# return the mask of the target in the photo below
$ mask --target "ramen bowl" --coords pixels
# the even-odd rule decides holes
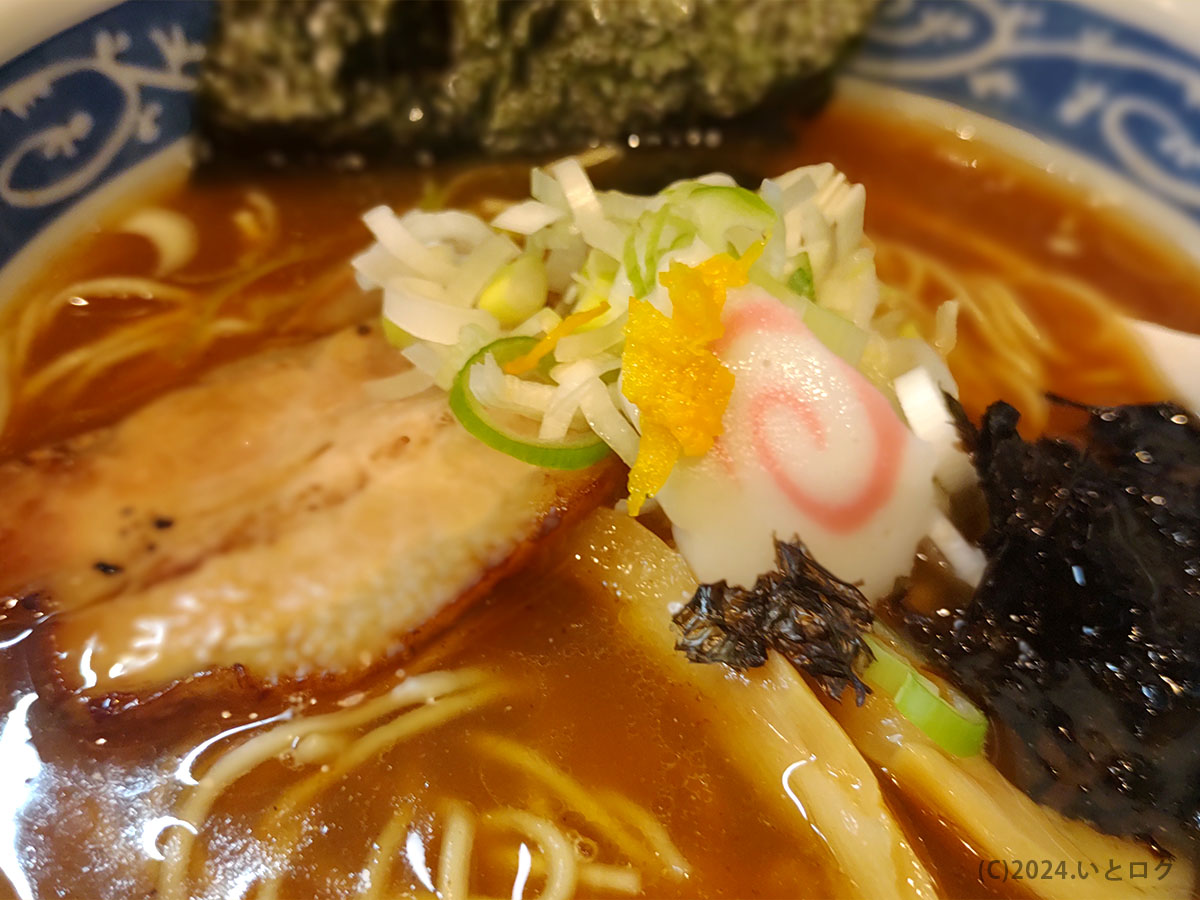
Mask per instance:
[[[1194,730],[1162,737],[1189,685],[1146,663],[1190,657],[1194,641],[1142,643],[1173,617],[1144,614],[1192,570],[1123,555],[1149,516],[1173,561],[1193,534],[1170,476],[1190,444],[1169,442],[1200,404],[1200,11],[1187,2],[885,1],[818,114],[783,122],[787,138],[719,129],[684,149],[637,138],[556,161],[450,158],[425,165],[256,165],[201,155],[191,113],[216,6],[203,1],[8,3],[0,53],[0,683],[0,868],[16,896],[441,896],[650,896],[955,897],[1029,890],[1044,900],[1069,898],[1079,878],[1100,895],[1194,896],[1196,851],[1172,829],[1196,812]],[[1093,654],[1121,677],[1100,692],[1076,656],[1054,669],[1056,652]],[[1054,509],[1028,531],[1050,546],[983,539]],[[1119,483],[1096,469],[1137,438]],[[1013,515],[986,522],[978,486]],[[977,668],[952,629],[971,621]],[[1040,480],[1035,491],[1005,487],[1013,471]],[[1008,597],[1018,612],[968,620]],[[1079,451],[1082,422],[1107,452]],[[1112,522],[1133,496],[1149,511]]]

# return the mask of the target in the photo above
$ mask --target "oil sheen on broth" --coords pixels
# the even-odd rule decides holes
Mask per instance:
[[[273,852],[286,842],[290,873],[273,888],[279,896],[343,896],[362,889],[372,853],[395,810],[410,809],[402,860],[391,868],[392,887],[420,895],[436,888],[429,871],[447,843],[441,829],[459,807],[479,812],[512,806],[556,821],[599,866],[636,864],[620,841],[598,833],[541,783],[504,760],[503,748],[519,742],[602,798],[614,793],[648,811],[662,824],[690,870],[685,879],[665,865],[640,864],[641,888],[649,896],[768,896],[837,894],[827,852],[818,838],[802,843],[748,800],[753,794],[708,736],[722,724],[679,713],[676,700],[688,686],[671,682],[624,643],[616,616],[557,575],[548,558],[510,581],[414,660],[399,661],[351,689],[333,692],[311,682],[287,703],[239,698],[95,731],[33,696],[39,661],[9,632],[0,662],[8,712],[0,739],[0,862],[13,884],[0,889],[12,895],[148,896],[160,882],[156,859],[172,831],[171,816],[192,751],[222,732],[243,726],[256,735],[289,705],[304,703],[306,715],[338,712],[397,683],[396,665],[410,674],[473,669],[503,689],[473,709],[381,752],[292,812],[285,798],[297,782],[336,758],[337,744],[312,765],[266,762],[217,798],[193,854],[191,889],[238,897],[270,869]],[[1163,387],[1136,352],[1075,338],[1086,326],[1087,307],[1024,271],[1076,278],[1132,314],[1200,332],[1196,270],[1112,213],[979,144],[835,103],[787,146],[734,144],[694,162],[694,167],[759,175],[827,159],[868,188],[868,234],[924,250],[963,278],[1011,278],[1041,332],[1064,351],[1046,373],[1056,392],[1087,402],[1119,403],[1161,399]],[[368,241],[357,214],[379,201],[402,207],[434,194],[432,174],[370,172],[336,174],[204,175],[154,201],[200,223],[199,251],[179,280],[200,297],[225,292],[228,311],[264,303],[265,332],[226,335],[201,348],[171,350],[121,363],[96,387],[57,405],[52,394],[14,410],[0,452],[19,453],[107,421],[216,363],[271,342],[298,341],[362,316],[338,263]],[[27,291],[33,301],[76,281],[112,276],[154,277],[154,257],[143,239],[105,227],[81,237]],[[958,837],[906,806],[898,790],[887,795],[944,892],[979,896],[996,888],[973,881],[977,864]],[[155,310],[154,301],[127,297],[120,303],[66,304],[28,358],[34,369],[64,356],[87,334]],[[234,284],[239,256],[230,221],[255,191],[267,196],[278,210],[278,230],[259,280]],[[498,826],[478,833],[469,864],[472,895],[508,896],[519,868],[521,839]],[[1001,374],[972,368],[970,325],[951,363],[972,416],[1005,391]],[[484,167],[458,183],[451,205],[468,205],[476,195],[521,196],[524,167]],[[688,175],[646,157],[602,169],[596,177],[608,186]],[[879,271],[885,281],[909,278],[902,258],[880,250]],[[529,871],[529,890],[539,890],[546,873]],[[221,753],[208,749],[196,771]]]

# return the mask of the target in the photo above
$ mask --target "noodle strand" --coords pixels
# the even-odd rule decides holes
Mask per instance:
[[[420,702],[427,703],[445,694],[480,680],[480,672],[435,672],[406,679],[387,693],[352,709],[282,723],[223,754],[201,778],[174,815],[193,828],[174,828],[165,848],[158,881],[158,896],[164,900],[183,900],[186,890],[186,879],[195,838],[216,799],[233,784],[263,763],[278,757],[292,748],[301,738],[312,733],[356,727],[400,708]]]
[[[404,841],[413,816],[411,810],[404,807],[398,807],[385,825],[376,840],[375,846],[367,865],[364,878],[366,886],[360,900],[377,900],[382,894],[390,880],[395,858]]]

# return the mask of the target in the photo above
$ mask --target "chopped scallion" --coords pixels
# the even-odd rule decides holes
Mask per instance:
[[[953,755],[963,757],[975,755],[982,751],[987,733],[987,719],[979,709],[957,694],[947,700],[934,682],[920,674],[915,667],[869,635],[865,639],[875,659],[863,673],[863,678],[872,688],[892,698],[897,710],[940,747]]]
[[[531,464],[553,469],[580,469],[592,465],[607,456],[611,451],[607,444],[593,432],[569,434],[561,440],[548,441],[537,438],[537,425],[514,415],[504,417],[481,402],[472,391],[470,385],[470,370],[490,355],[502,366],[530,353],[539,343],[535,337],[504,337],[489,344],[470,357],[454,379],[448,398],[451,411],[468,432],[492,448]]]
[[[944,750],[956,756],[963,757],[977,755],[983,748],[987,732],[987,721],[982,712],[975,707],[965,703],[953,704],[943,698],[935,685],[927,679],[911,673],[894,697],[897,710]]]
[[[627,275],[634,292],[634,296],[640,299],[646,295],[649,289],[643,276],[638,260],[636,242],[638,231],[630,230],[625,242],[623,260]]]
[[[537,254],[525,253],[501,267],[481,292],[477,304],[479,308],[493,315],[504,328],[511,328],[523,322],[546,305],[548,290],[546,271],[543,263]]]
[[[789,288],[796,293],[810,299],[815,299],[813,270],[809,256],[806,252],[800,252],[797,261],[797,267],[789,278],[787,283]]]

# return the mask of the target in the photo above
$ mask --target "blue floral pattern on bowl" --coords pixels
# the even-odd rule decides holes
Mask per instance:
[[[852,67],[857,74],[913,92],[937,97],[971,108],[1078,151],[1111,167],[1200,220],[1200,55],[1081,4],[1048,0],[887,0]]]
[[[137,0],[116,6],[58,34],[0,68],[0,266],[14,255],[33,235],[100,184],[188,134],[191,127],[190,100],[212,12],[210,0],[172,0],[154,3]]]

